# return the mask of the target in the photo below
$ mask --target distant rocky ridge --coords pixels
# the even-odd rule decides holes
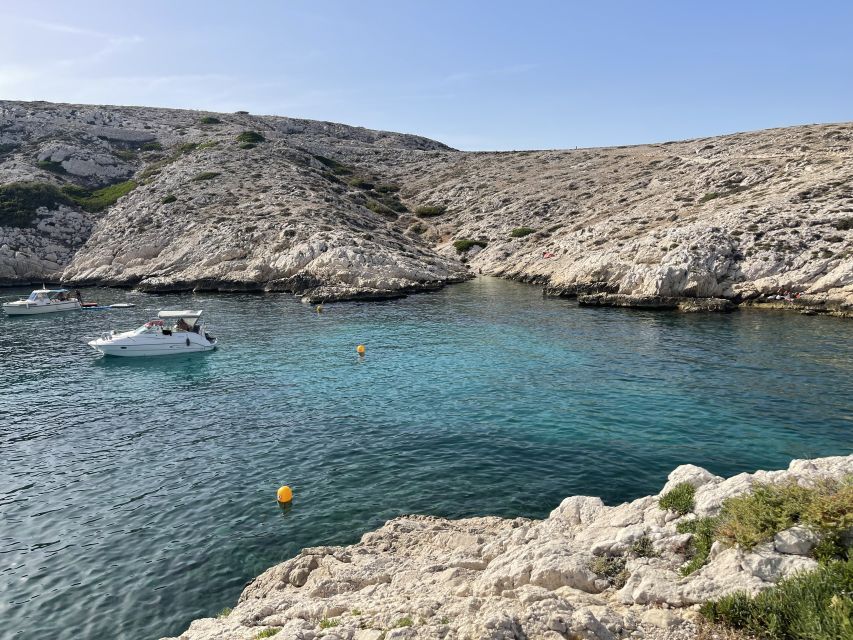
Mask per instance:
[[[690,464],[672,471],[659,496],[686,482],[696,488],[693,512],[684,515],[661,509],[658,496],[650,496],[608,508],[598,497],[573,496],[565,499],[544,521],[482,517],[454,521],[425,515],[396,518],[349,547],[313,547],[263,573],[246,587],[234,608],[219,617],[195,620],[178,640],[251,640],[279,628],[274,637],[284,640],[386,640],[442,638],[449,640],[567,639],[614,640],[621,638],[676,640],[695,638],[699,604],[739,591],[755,593],[772,586],[784,577],[819,566],[809,553],[816,543],[815,534],[798,525],[786,530],[749,551],[715,541],[705,565],[685,577],[679,570],[687,558],[693,533],[679,533],[678,524],[718,514],[725,499],[748,493],[755,483],[798,483],[806,488],[827,480],[840,480],[853,474],[853,455],[791,462],[787,470],[744,473],[725,479]]]
[[[853,314],[853,124],[811,125],[671,143],[615,148],[469,154],[421,137],[292,118],[135,107],[108,107],[0,101],[0,284],[59,279],[70,283],[130,286],[150,291],[189,289],[289,291],[316,300],[390,297],[459,281],[479,272],[542,284],[553,295],[599,294],[596,302],[656,306],[660,299],[722,298],[755,304],[786,291],[799,309]],[[55,185],[61,198],[34,209],[28,221],[11,223],[3,214],[3,189],[20,182]],[[98,190],[118,186],[123,198]],[[687,304],[678,308],[703,309],[709,306]]]

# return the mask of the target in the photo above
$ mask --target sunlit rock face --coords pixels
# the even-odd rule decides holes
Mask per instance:
[[[853,124],[803,126],[672,143],[615,148],[495,153],[462,153],[425,138],[291,118],[144,108],[0,102],[0,185],[28,181],[95,189],[132,179],[139,186],[95,214],[78,208],[87,221],[82,244],[77,228],[61,238],[64,254],[36,239],[41,231],[23,234],[0,225],[3,281],[50,275],[74,282],[130,285],[149,290],[197,288],[285,290],[316,299],[375,298],[434,288],[481,272],[544,284],[557,294],[603,293],[654,298],[718,298],[767,301],[767,295],[786,295],[819,307],[849,311],[853,296]]]

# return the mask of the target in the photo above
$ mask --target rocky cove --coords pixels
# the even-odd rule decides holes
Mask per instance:
[[[179,640],[250,640],[271,635],[284,639],[373,640],[400,638],[516,639],[529,638],[612,640],[619,638],[685,639],[697,637],[697,628],[703,624],[699,605],[740,591],[752,595],[771,588],[782,579],[818,568],[815,553],[823,536],[807,526],[795,525],[744,546],[716,541],[700,552],[701,523],[731,508],[730,501],[767,487],[785,487],[798,491],[853,479],[853,455],[791,462],[787,470],[744,473],[725,479],[691,464],[676,468],[659,494],[608,507],[597,497],[577,496],[566,498],[545,520],[482,518],[453,520],[417,515],[396,518],[349,547],[313,547],[261,574],[247,585],[235,606],[215,618],[195,620]],[[691,497],[688,505],[666,500],[686,489]],[[851,514],[850,488],[837,504]],[[841,536],[841,544],[850,546],[850,529]]]
[[[853,298],[853,124],[811,125],[668,143],[614,148],[488,153],[460,152],[427,138],[293,118],[160,109],[0,101],[0,283],[17,284],[56,280],[71,284],[133,287],[142,290],[288,291],[312,301],[387,298],[435,288],[482,273],[544,285],[552,296],[593,295],[593,304],[723,310],[740,303],[849,315]],[[729,303],[692,302],[708,298],[723,299]]]

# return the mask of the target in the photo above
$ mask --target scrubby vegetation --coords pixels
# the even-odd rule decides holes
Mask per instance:
[[[244,131],[237,136],[237,141],[243,143],[250,143],[255,144],[260,143],[265,141],[264,136],[258,132],[254,131]]]
[[[821,566],[813,571],[796,574],[781,581],[776,585],[752,597],[745,593],[739,592],[704,604],[700,612],[711,622],[730,626],[744,631],[749,635],[766,640],[841,640],[853,638],[853,560],[849,559]]]
[[[846,533],[853,527],[853,477],[838,481],[822,481],[811,487],[802,487],[794,481],[774,484],[756,483],[750,493],[725,499],[718,516],[684,520],[677,524],[678,533],[693,533],[689,554],[689,561],[682,569],[683,574],[688,575],[705,564],[714,540],[728,545],[736,545],[748,550],[763,542],[771,540],[778,533],[797,525],[803,525],[817,533],[821,539],[811,554],[823,563],[849,559],[851,548],[844,542]]]
[[[149,141],[141,145],[140,149],[143,151],[161,151],[163,148],[161,143],[157,141]]]
[[[135,161],[137,158],[137,154],[134,150],[120,149],[116,149],[111,153],[117,157],[125,161]]]
[[[61,204],[72,205],[72,200],[53,185],[47,183],[29,182],[18,182],[0,186],[0,226],[24,228],[33,226],[36,222],[36,210],[42,206],[52,210]]]
[[[366,190],[370,190],[374,188],[374,184],[368,180],[361,177],[357,177],[350,179],[347,183],[351,186],[357,188]]]
[[[776,484],[756,484],[749,494],[727,499],[723,504],[717,531],[717,538],[729,544],[737,544],[744,548],[749,549],[762,542],[770,539],[777,533],[798,524],[804,525],[818,533],[825,542],[819,551],[829,557],[848,554],[841,542],[841,537],[847,529],[853,528],[853,477],[840,481],[824,481],[808,488],[800,486],[794,481]]]
[[[319,626],[322,629],[331,628],[336,627],[340,625],[340,621],[334,618],[330,619],[325,618],[320,621]]]
[[[684,482],[678,484],[660,498],[659,505],[663,510],[671,510],[682,515],[691,512],[694,508],[695,487],[688,483]]]
[[[512,230],[509,236],[515,238],[520,238],[535,233],[535,229],[527,227],[519,227]]]
[[[590,566],[590,570],[597,575],[606,579],[615,589],[621,589],[625,584],[630,574],[626,569],[626,558],[619,556],[602,556],[594,558]]]
[[[423,206],[420,206],[415,209],[415,215],[422,218],[433,217],[443,215],[447,210],[445,206],[441,205],[427,205]]]
[[[90,212],[99,212],[114,204],[118,199],[127,194],[138,186],[136,182],[132,180],[112,185],[99,189],[93,191],[76,185],[65,185],[62,190],[63,192],[82,208]]]
[[[411,617],[407,616],[399,619],[395,624],[395,628],[412,627],[414,623]]]
[[[837,230],[849,230],[853,229],[853,217],[847,217],[834,222],[833,225]]]
[[[641,537],[632,544],[630,549],[632,553],[638,557],[658,557],[660,554],[654,549],[652,540],[646,534]]]
[[[161,200],[161,204],[168,204],[177,201],[177,197],[172,194],[169,194]]]
[[[347,175],[352,174],[352,169],[349,167],[335,160],[319,155],[314,155],[313,157],[330,170],[333,175]]]
[[[45,170],[62,175],[67,173],[67,172],[60,162],[50,160],[42,160],[37,163],[38,167]]]
[[[688,551],[688,562],[681,569],[681,573],[686,576],[701,568],[707,561],[714,538],[718,518],[706,517],[679,522],[675,527],[679,534],[688,533],[693,534]]]
[[[475,246],[480,246],[478,247],[484,248],[487,246],[487,242],[480,240],[462,239],[454,241],[453,245],[458,253],[462,253],[466,252]]]
[[[213,179],[220,175],[220,172],[205,171],[207,172],[202,172],[193,177],[191,181],[204,181]]]
[[[270,627],[258,633],[255,637],[256,640],[260,640],[264,638],[275,636],[282,629],[279,627]]]
[[[217,615],[217,618],[222,618],[226,617],[232,612],[232,608],[228,607],[224,607]]]
[[[222,122],[221,120],[215,117],[211,116],[205,116],[199,119],[199,123],[202,125],[212,125],[221,124]]]

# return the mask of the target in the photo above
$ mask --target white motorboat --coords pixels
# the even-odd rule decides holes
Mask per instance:
[[[69,297],[70,292],[66,289],[50,289],[42,288],[31,293],[29,297],[12,302],[2,304],[3,311],[9,315],[30,315],[57,312],[81,310],[81,304],[79,300],[73,297]]]
[[[173,355],[210,351],[216,349],[217,339],[205,332],[204,325],[200,319],[203,311],[181,310],[179,311],[160,311],[156,320],[151,320],[135,330],[119,333],[114,331],[103,334],[100,338],[87,342],[90,346],[106,355],[127,357]]]

